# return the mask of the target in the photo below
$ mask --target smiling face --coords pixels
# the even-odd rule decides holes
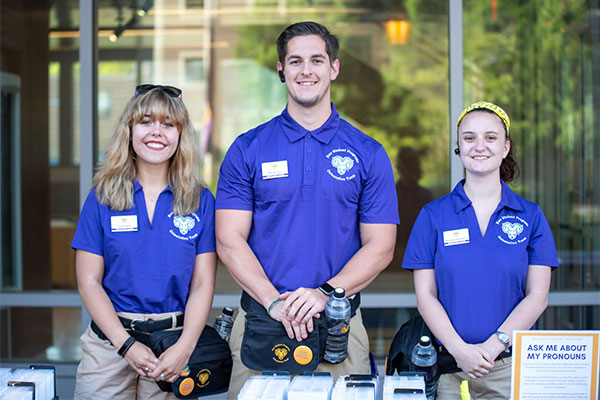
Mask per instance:
[[[179,141],[180,132],[176,124],[167,116],[163,118],[154,117],[147,112],[140,121],[132,125],[132,142],[133,148],[136,154],[136,162],[139,168],[142,164],[153,165],[167,165],[177,149]]]
[[[463,165],[468,175],[485,176],[492,174],[500,177],[500,165],[508,153],[510,148],[510,140],[507,140],[503,122],[499,117],[491,113],[480,111],[474,111],[467,114],[462,120],[459,126],[458,133],[458,146],[460,150],[460,157]]]
[[[306,108],[310,108],[325,102],[330,103],[330,84],[337,76],[339,72],[339,61],[335,59],[332,63],[326,51],[325,41],[316,35],[304,35],[292,38],[287,44],[287,52],[283,66],[279,61],[277,65],[278,70],[283,71],[288,92],[288,103]]]

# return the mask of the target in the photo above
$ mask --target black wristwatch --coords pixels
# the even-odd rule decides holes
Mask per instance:
[[[318,289],[327,296],[330,297],[333,293],[335,289],[335,288],[326,282],[325,283],[319,286]]]
[[[505,352],[510,352],[510,344],[508,335],[505,333],[500,331],[496,331],[495,333],[498,337],[501,342],[505,345]]]

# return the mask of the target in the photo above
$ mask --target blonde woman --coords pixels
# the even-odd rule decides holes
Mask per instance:
[[[77,399],[99,398],[122,399],[146,398],[159,399],[175,398],[172,393],[162,392],[156,381],[174,382],[185,367],[205,325],[212,302],[216,265],[214,230],[214,199],[210,191],[202,187],[199,173],[200,161],[193,128],[179,89],[171,86],[139,85],[121,115],[106,150],[105,159],[94,178],[93,187],[84,204],[72,245],[76,252],[77,281],[81,298],[93,321],[81,338],[82,358],[78,368],[75,395]],[[183,329],[179,340],[157,358],[149,348],[132,337],[131,332]]]
[[[467,107],[458,120],[456,152],[465,168],[465,179],[458,183],[451,193],[426,205],[419,215],[411,233],[402,267],[414,270],[414,280],[419,312],[441,345],[442,358],[449,353],[456,362],[455,372],[441,375],[437,395],[439,400],[459,398],[461,380],[468,380],[472,399],[509,399],[511,382],[511,343],[513,330],[530,329],[546,308],[552,268],[558,266],[557,253],[550,228],[539,206],[518,196],[507,185],[519,171],[513,155],[509,116],[498,106],[488,102],[478,102]]]

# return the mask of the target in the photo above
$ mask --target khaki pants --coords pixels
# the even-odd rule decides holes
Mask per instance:
[[[82,350],[82,358],[77,370],[74,399],[78,400],[97,399],[130,400],[140,399],[163,400],[174,400],[178,399],[171,393],[162,391],[153,379],[139,375],[129,365],[126,360],[118,355],[116,350],[108,340],[102,340],[88,327],[81,337],[80,342]],[[168,318],[173,314],[182,314],[178,313],[156,314],[143,314],[117,313],[121,316],[133,319],[140,319],[145,320],[151,318],[156,320]]]
[[[437,400],[461,400],[460,385],[463,380],[467,380],[472,400],[491,400],[510,399],[511,395],[511,357],[507,357],[496,361],[492,370],[486,375],[475,380],[470,379],[467,374],[461,371],[453,374],[445,374],[440,377],[438,385]]]
[[[350,333],[348,343],[348,355],[344,362],[337,364],[332,364],[325,362],[320,363],[317,367],[315,371],[330,372],[336,381],[339,375],[350,374],[370,374],[369,347],[368,336],[362,321],[361,312],[359,308],[350,322]],[[232,374],[228,394],[228,400],[235,400],[247,379],[251,376],[261,374],[261,371],[251,370],[246,367],[242,362],[240,356],[243,336],[245,328],[245,317],[246,313],[240,308],[234,323],[229,343],[232,352],[233,364]]]

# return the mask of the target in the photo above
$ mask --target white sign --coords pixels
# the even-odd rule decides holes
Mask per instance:
[[[600,331],[513,331],[513,354],[511,391],[513,400],[593,400],[598,398],[598,383],[599,361],[598,355]]]

